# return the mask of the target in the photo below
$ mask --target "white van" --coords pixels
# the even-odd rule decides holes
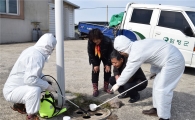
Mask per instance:
[[[174,45],[180,50],[184,57],[186,66],[195,68],[195,8],[176,6],[159,5],[145,4],[138,4],[130,3],[128,4],[127,4],[122,23],[121,24],[121,29],[124,29],[133,31],[133,32],[138,34],[142,39],[145,38],[155,38],[164,40]]]

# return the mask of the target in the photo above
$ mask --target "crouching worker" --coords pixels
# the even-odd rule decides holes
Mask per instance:
[[[52,34],[44,34],[35,45],[24,50],[19,57],[13,67],[5,84],[3,90],[3,94],[6,100],[10,102],[14,103],[12,109],[19,112],[23,114],[27,113],[26,120],[39,120],[39,117],[35,114],[39,111],[40,103],[41,91],[46,90],[51,91],[49,92],[53,92],[56,90],[46,81],[41,79],[42,75],[43,77],[42,71],[45,63],[49,58],[51,54],[55,47],[57,41],[56,40]]]
[[[128,56],[128,60],[125,68],[122,72],[120,77],[118,78],[117,83],[113,86],[111,90],[116,91],[120,86],[124,84],[130,79],[143,63],[147,63],[151,64],[151,68],[150,70],[151,74],[150,77],[156,76],[153,83],[153,108],[149,110],[145,110],[144,109],[143,114],[148,115],[154,115],[159,117],[160,119],[158,120],[169,120],[171,116],[171,106],[173,95],[173,91],[177,85],[182,75],[185,68],[185,61],[183,56],[179,50],[174,46],[162,40],[150,39],[138,40],[140,41],[133,42],[128,38],[124,36],[120,35],[115,38],[114,43],[114,48],[118,51],[119,51],[121,55]]]
[[[109,81],[112,86],[115,85],[117,80],[121,74],[126,65],[127,59],[127,57],[122,56],[118,51],[114,50],[113,51],[111,54],[111,60],[113,67],[114,65],[113,73],[114,71],[114,76],[110,77]],[[146,80],[146,78],[141,68],[140,67],[131,78],[123,85],[119,87],[118,92],[121,93],[136,85],[145,80]],[[127,92],[123,94],[118,97],[120,99],[128,97],[130,97],[129,103],[133,103],[139,100],[140,98],[140,94],[137,92],[140,91],[146,88],[148,83],[149,82],[144,82],[144,83]]]

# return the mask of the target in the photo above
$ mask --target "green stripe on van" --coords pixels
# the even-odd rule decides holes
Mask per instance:
[[[135,32],[141,39],[145,39],[145,36],[140,33],[136,31],[132,31]]]

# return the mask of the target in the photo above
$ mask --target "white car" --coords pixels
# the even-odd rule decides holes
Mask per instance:
[[[140,4],[128,3],[125,10],[123,20],[121,24],[121,29],[129,30],[134,32],[135,33],[142,39],[147,38],[155,38],[159,39],[164,40],[175,46],[180,50],[183,55],[185,59],[185,64],[186,66],[195,68],[195,8],[186,7],[178,6],[159,5],[145,4]]]

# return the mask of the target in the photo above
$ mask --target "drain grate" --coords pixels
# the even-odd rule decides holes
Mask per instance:
[[[88,116],[83,116],[84,119],[90,119],[92,117]]]
[[[75,119],[73,120],[79,120],[83,119],[92,120],[98,120],[108,118],[106,117],[110,116],[111,113],[109,109],[99,109],[95,111],[94,112],[89,110],[88,109],[88,114],[85,114],[83,111],[79,110],[78,110],[73,113],[73,117],[71,117]]]
[[[78,111],[75,113],[79,114],[83,114],[83,112],[82,111]]]
[[[97,113],[94,115],[98,116],[102,116],[104,114],[100,113]]]

